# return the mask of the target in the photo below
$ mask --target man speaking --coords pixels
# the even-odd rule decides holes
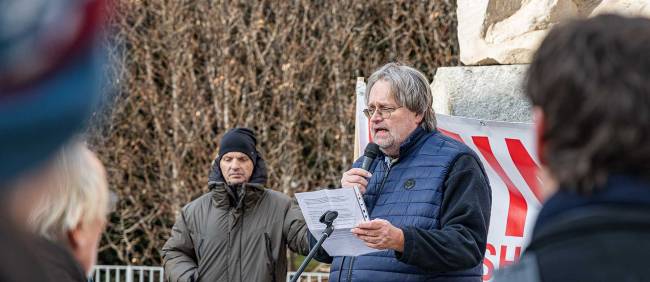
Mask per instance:
[[[443,135],[437,131],[429,83],[422,73],[408,66],[391,63],[384,66],[370,76],[365,95],[367,106],[364,112],[369,119],[372,138],[381,151],[367,171],[360,168],[362,158],[353,164],[353,168],[343,174],[341,181],[343,187],[358,186],[362,192],[372,221],[361,223],[351,231],[370,247],[383,250],[358,257],[329,257],[322,248],[315,259],[331,263],[330,281],[436,281],[479,282],[482,276],[482,260],[485,252],[491,206],[491,190],[487,178],[477,155],[465,145]]]

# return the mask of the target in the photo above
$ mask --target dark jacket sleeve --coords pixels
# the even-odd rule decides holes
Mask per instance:
[[[322,263],[324,263],[331,264],[333,260],[333,257],[328,254],[323,247],[319,247],[314,256],[314,259]],[[316,238],[309,232],[307,232],[307,237],[309,241],[310,247],[311,247],[315,246],[320,238]],[[362,163],[363,157],[360,157],[353,163],[352,168],[360,168]]]
[[[194,245],[189,235],[189,231],[187,227],[184,212],[183,210],[178,217],[172,229],[171,236],[165,244],[162,249],[164,271],[168,281],[173,282],[185,282],[194,281],[196,277],[197,265],[197,259],[195,255]]]
[[[316,252],[313,258],[317,261],[323,263],[331,264],[333,260],[333,257],[329,255],[325,249],[321,246]],[[318,239],[313,236],[309,231],[308,234],[307,234],[310,246],[310,248],[316,245],[318,241],[319,237]]]
[[[396,257],[401,261],[434,272],[441,272],[456,271],[471,268],[481,263],[485,252],[491,207],[491,190],[489,183],[482,167],[474,157],[469,155],[463,155],[456,160],[445,182],[441,209],[440,230],[428,230],[412,227],[404,228],[404,253],[396,252]]]
[[[314,247],[317,243],[317,239],[313,237],[311,233],[308,229],[300,208],[297,202],[294,197],[294,200],[291,209],[295,212],[299,213],[302,220],[304,224],[304,232],[299,232],[295,234],[300,237],[295,239],[300,241],[300,244],[302,248],[303,241],[306,245],[306,252],[301,255],[307,255],[313,246]],[[313,259],[322,263],[331,263],[333,259],[324,249],[323,247],[319,247],[314,256]]]
[[[291,205],[285,216],[283,231],[289,249],[302,255],[307,255],[309,252],[309,242],[308,238],[309,232],[305,221],[296,199],[294,198],[291,203]]]

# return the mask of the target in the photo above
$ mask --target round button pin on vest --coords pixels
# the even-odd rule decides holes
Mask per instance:
[[[404,184],[404,188],[408,190],[414,187],[415,187],[415,180],[413,179],[408,179]]]

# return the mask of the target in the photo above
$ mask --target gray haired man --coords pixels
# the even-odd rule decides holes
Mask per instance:
[[[88,149],[82,142],[76,140],[63,147],[50,164],[50,170],[48,182],[50,188],[39,195],[35,207],[29,211],[28,220],[29,227],[39,236],[55,244],[50,252],[43,252],[41,256],[47,276],[57,281],[86,281],[96,261],[98,245],[107,222],[107,215],[109,211],[109,192],[105,169],[95,154]]]
[[[465,145],[443,135],[437,131],[429,83],[422,73],[408,66],[391,63],[380,68],[370,76],[365,96],[368,109],[363,110],[370,122],[370,129],[373,140],[381,148],[381,153],[367,171],[360,168],[362,160],[357,160],[351,169],[343,174],[341,181],[343,187],[358,186],[364,193],[364,199],[372,220],[360,224],[351,231],[369,246],[380,251],[357,257],[331,257],[321,250],[316,259],[332,263],[329,281],[481,281],[482,271],[482,261],[486,245],[491,205],[491,191],[487,178],[477,155]]]

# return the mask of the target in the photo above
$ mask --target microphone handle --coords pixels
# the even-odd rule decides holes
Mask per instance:
[[[370,166],[374,160],[374,158],[370,158],[364,155],[363,158],[363,160],[361,168],[367,171],[369,171]]]

